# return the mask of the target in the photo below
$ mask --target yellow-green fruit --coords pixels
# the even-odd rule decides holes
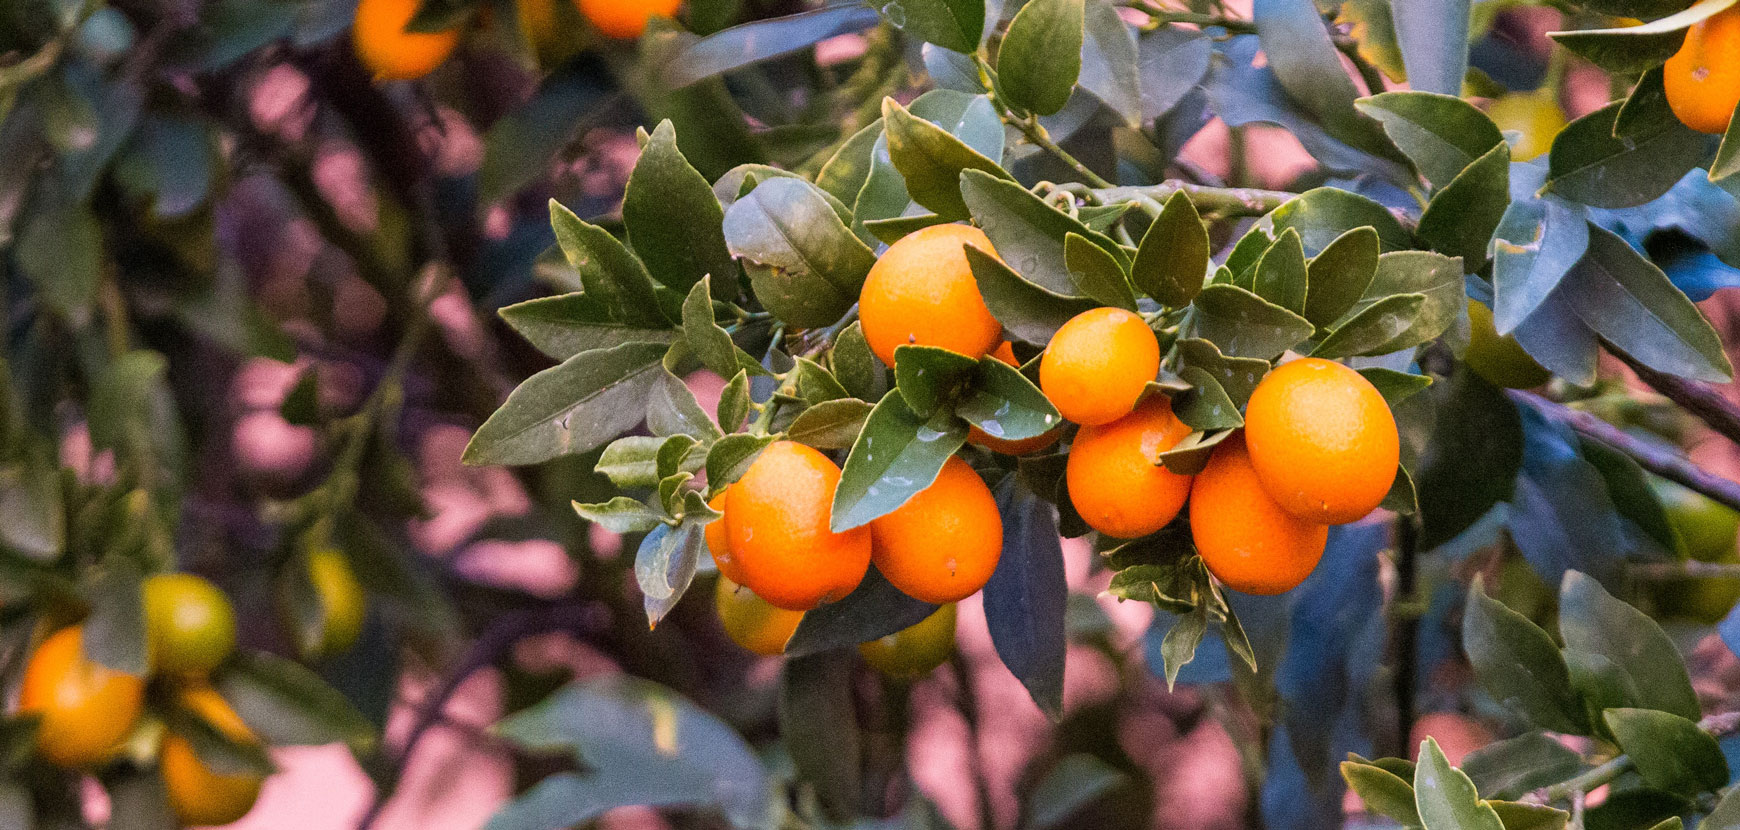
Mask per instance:
[[[1536,362],[1517,342],[1513,336],[1498,335],[1491,310],[1480,302],[1468,300],[1468,311],[1471,325],[1470,340],[1464,359],[1469,368],[1488,381],[1501,387],[1523,389],[1539,386],[1551,379],[1551,373]]]
[[[949,659],[955,649],[955,637],[957,614],[956,603],[944,605],[922,621],[899,632],[859,645],[859,651],[868,664],[885,675],[900,679],[914,679],[924,676]]]
[[[332,655],[348,650],[360,636],[366,617],[367,598],[346,557],[340,551],[321,547],[310,552],[308,559],[308,577],[320,604],[321,615],[318,641],[305,644],[306,655],[311,657]]]
[[[1740,513],[1679,485],[1656,480],[1655,489],[1665,508],[1670,522],[1678,533],[1691,559],[1702,562],[1740,564],[1740,554],[1736,548],[1736,537],[1740,530]],[[1657,605],[1663,613],[1707,624],[1719,622],[1740,599],[1740,577],[1691,577],[1664,581],[1656,586]]]
[[[1557,134],[1567,125],[1567,118],[1553,90],[1544,90],[1506,95],[1495,100],[1488,109],[1488,114],[1501,131],[1516,131],[1522,135],[1512,149],[1512,159],[1516,161],[1528,161],[1548,153]]]
[[[237,637],[234,608],[222,591],[206,579],[191,574],[174,573],[156,575],[146,580],[143,589],[150,661],[154,671],[160,674],[181,677],[201,677],[210,673],[234,651]]]

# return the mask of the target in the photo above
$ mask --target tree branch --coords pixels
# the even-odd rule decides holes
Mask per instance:
[[[1607,350],[1627,365],[1641,381],[1694,415],[1731,441],[1740,444],[1740,407],[1725,397],[1713,385],[1665,374],[1643,364],[1621,350],[1609,346]]]
[[[1632,458],[1645,470],[1685,486],[1734,509],[1740,510],[1740,484],[1704,470],[1673,448],[1633,436],[1589,413],[1572,409],[1529,392],[1512,391],[1513,399],[1531,406],[1544,415],[1565,425],[1579,434],[1606,445]]]
[[[1199,209],[1229,216],[1260,216],[1268,213],[1298,195],[1290,192],[1252,188],[1212,187],[1173,179],[1155,185],[1120,187],[1097,187],[1089,191],[1104,204],[1149,200],[1161,205],[1175,193],[1184,191]]]
[[[1612,782],[1634,766],[1630,756],[1622,754],[1605,763],[1566,781],[1536,791],[1530,798],[1538,804],[1572,799]],[[1699,728],[1716,738],[1721,738],[1740,732],[1740,711],[1707,716],[1698,724]]]

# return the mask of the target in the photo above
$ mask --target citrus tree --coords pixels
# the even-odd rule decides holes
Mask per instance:
[[[0,435],[0,615],[10,707],[0,735],[0,826],[86,827],[88,780],[108,796],[111,828],[224,824],[251,810],[279,745],[346,742],[380,787],[370,827],[411,755],[468,676],[501,668],[513,710],[493,731],[517,752],[520,789],[491,830],[556,830],[629,806],[654,806],[682,826],[935,826],[945,821],[911,782],[903,743],[914,684],[948,672],[970,728],[980,722],[955,624],[980,607],[996,656],[1058,727],[1022,777],[1019,826],[1147,825],[1153,797],[1116,724],[1142,672],[1208,694],[1240,750],[1253,827],[1338,827],[1348,789],[1379,826],[1464,828],[1740,826],[1729,764],[1740,708],[1697,695],[1679,646],[1712,632],[1740,647],[1737,484],[1689,461],[1684,448],[1705,435],[1740,443],[1725,340],[1697,305],[1740,277],[1740,9],[1733,0],[1596,0],[1545,3],[1562,23],[1543,62],[1507,36],[1529,3],[1458,0],[1026,1],[215,0],[207,3],[23,0],[0,12],[0,240],[8,313]],[[510,468],[529,505],[461,540],[555,539],[582,568],[558,599],[486,583],[416,545],[433,478],[412,449],[434,421],[467,425],[466,464]],[[316,458],[289,472],[233,469],[248,453],[217,439],[235,366],[263,356],[295,368],[262,414]],[[511,646],[550,630],[578,636],[623,670],[572,680],[519,669]],[[1085,539],[1102,597],[1153,606],[1139,657],[1065,576],[1065,539]],[[1120,698],[1109,707],[1065,706],[1065,658],[1086,648],[1116,665]],[[1476,714],[1508,736],[1453,762],[1415,721],[1444,710]],[[573,171],[609,155],[584,139],[612,129],[636,143],[620,189],[580,187]],[[440,675],[402,744],[379,741],[401,674]],[[1252,151],[1300,146],[1311,164],[1282,190],[1252,186]],[[288,295],[256,263],[287,247],[312,261]],[[1219,174],[1182,149],[1224,127],[1230,161]],[[757,658],[778,661],[776,690],[744,688]],[[694,390],[705,375],[723,386],[704,407]]]

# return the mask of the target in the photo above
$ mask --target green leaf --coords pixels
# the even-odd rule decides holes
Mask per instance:
[[[1485,797],[1492,799],[1515,799],[1537,789],[1562,782],[1581,772],[1584,766],[1581,756],[1545,732],[1533,731],[1476,749],[1464,758],[1462,768]]]
[[[614,441],[605,448],[595,468],[597,472],[606,476],[615,486],[623,488],[655,486],[660,478],[657,471],[657,456],[666,439],[654,436],[625,436]]]
[[[1244,273],[1255,266],[1262,254],[1286,228],[1293,228],[1299,233],[1307,256],[1317,256],[1345,233],[1364,226],[1371,226],[1379,236],[1381,252],[1409,250],[1415,247],[1411,235],[1387,209],[1371,199],[1342,189],[1324,187],[1308,191],[1288,201],[1257,221],[1236,246],[1225,262],[1226,267],[1236,275]]]
[[[93,299],[102,274],[105,248],[102,226],[87,205],[77,204],[37,211],[26,215],[17,243],[18,266],[34,283],[44,299],[62,315],[75,315],[88,308]]]
[[[1434,738],[1427,738],[1422,745],[1413,785],[1418,812],[1423,830],[1504,830],[1502,822],[1490,806],[1481,801],[1467,775],[1451,766]]]
[[[1084,5],[1084,40],[1079,84],[1121,117],[1124,125],[1133,129],[1140,128],[1143,122],[1142,69],[1139,65],[1138,41],[1130,25],[1123,20],[1115,6],[1109,3],[1091,2]]]
[[[1371,764],[1345,760],[1340,765],[1341,775],[1348,785],[1361,799],[1368,810],[1396,821],[1407,827],[1419,827],[1421,823],[1412,784],[1390,771]]]
[[[1431,376],[1411,373],[1379,367],[1370,367],[1357,371],[1376,387],[1389,406],[1393,408],[1415,394],[1431,386],[1434,382]]]
[[[892,98],[884,98],[882,108],[890,160],[903,177],[912,200],[951,221],[967,218],[968,208],[961,195],[961,172],[969,169],[978,170],[1003,179],[1014,180],[999,165],[938,125],[914,115]],[[993,114],[989,100],[982,96],[974,96],[972,106],[982,108],[987,115]]]
[[[1033,787],[1027,798],[1027,826],[1035,830],[1046,830],[1070,825],[1066,823],[1084,808],[1098,801],[1130,780],[1129,776],[1093,755],[1077,752],[1062,757]]]
[[[1210,263],[1210,241],[1200,216],[1190,198],[1181,191],[1173,194],[1143,236],[1131,267],[1131,278],[1140,290],[1165,306],[1177,308],[1188,304],[1200,291]]]
[[[367,750],[377,739],[372,726],[341,693],[329,686],[310,670],[292,661],[263,652],[241,650],[234,655],[223,672],[214,678],[214,685],[250,729],[271,745],[312,746],[343,742],[359,750]]]
[[[1471,22],[1471,0],[1440,0],[1431,4],[1392,3],[1393,26],[1409,83],[1414,89],[1452,95],[1460,93],[1468,69]]]
[[[841,144],[817,174],[816,183],[818,187],[844,204],[850,205],[854,203],[869,177],[873,168],[875,146],[884,133],[884,121],[879,118],[862,128]]]
[[[1708,179],[1713,182],[1724,182],[1740,172],[1740,108],[1736,108],[1736,115],[1732,117],[1715,157],[1709,166]]]
[[[646,533],[661,525],[665,517],[663,513],[656,511],[639,501],[625,496],[618,496],[605,503],[589,504],[573,502],[572,506],[580,518],[598,525],[611,532],[621,534]]]
[[[949,457],[965,443],[966,425],[946,412],[927,421],[916,416],[897,390],[889,393],[877,404],[848,455],[832,506],[831,529],[836,533],[859,527],[898,508],[932,483]]]
[[[842,222],[819,189],[803,180],[783,177],[766,180],[730,207],[725,216],[724,232],[732,254],[746,259],[757,298],[779,318],[796,327],[821,327],[836,321],[856,300],[864,278],[875,262],[875,254]]]
[[[865,400],[878,400],[887,389],[885,369],[871,351],[863,334],[861,323],[855,321],[837,335],[830,356],[834,375],[851,396]]]
[[[703,38],[684,38],[679,48],[661,55],[655,66],[657,73],[655,81],[668,89],[680,90],[701,81],[765,60],[808,47],[827,38],[868,28],[876,23],[875,14],[860,3],[827,6],[793,14],[752,21],[728,28]]]
[[[998,86],[1001,97],[1013,107],[1040,115],[1052,115],[1064,109],[1082,69],[1081,55],[1085,32],[1083,0],[1030,0],[1016,15],[1010,24],[998,53]]]
[[[1717,333],[1694,304],[1653,263],[1612,232],[1591,223],[1588,254],[1564,279],[1565,297],[1581,320],[1610,344],[1643,363],[1666,373],[1722,384],[1732,379],[1732,369]]]
[[[777,710],[781,741],[792,758],[798,781],[812,787],[824,814],[838,821],[854,815],[860,793],[861,738],[853,692],[856,655],[843,649],[786,660],[781,674]]]
[[[1179,419],[1196,431],[1209,431],[1242,427],[1244,422],[1239,410],[1211,372],[1196,366],[1185,366],[1180,371],[1180,377],[1190,385],[1191,389],[1178,396],[1173,402],[1173,408]]]
[[[1604,711],[1605,721],[1620,747],[1630,758],[1645,782],[1654,788],[1689,796],[1718,790],[1729,782],[1729,768],[1723,753],[1713,736],[1701,729],[1696,722],[1665,712],[1643,709],[1615,708]]]
[[[556,158],[591,122],[590,114],[603,110],[601,103],[613,90],[602,81],[600,61],[588,58],[570,62],[545,78],[529,100],[509,110],[491,126],[484,138],[484,154],[477,176],[477,204],[490,205],[511,197],[523,187],[548,175]]]
[[[549,204],[552,224],[557,241],[569,264],[578,274],[586,295],[596,302],[601,312],[626,324],[650,327],[669,325],[660,313],[651,278],[639,259],[604,229],[581,220],[564,206],[552,199]]]
[[[609,441],[642,421],[646,412],[644,403],[665,374],[660,363],[666,348],[660,344],[632,343],[608,349],[585,352],[527,378],[474,434],[463,455],[466,464],[534,464],[565,454],[586,452]]]
[[[1675,117],[1666,96],[1664,66],[1656,66],[1648,71],[1639,79],[1623,102],[1615,118],[1614,135],[1619,138],[1628,138],[1656,129],[1658,118]]]
[[[690,349],[706,368],[723,377],[731,377],[742,370],[762,376],[770,374],[756,360],[734,344],[729,334],[716,323],[709,286],[712,277],[704,276],[692,286],[682,306],[683,330],[684,338]]]
[[[738,371],[721,391],[719,402],[716,408],[716,419],[722,431],[729,433],[734,431],[743,424],[752,403],[749,386],[749,373],[745,371]]]
[[[1265,359],[1226,356],[1213,342],[1195,338],[1188,338],[1178,341],[1176,346],[1180,367],[1198,367],[1208,372],[1224,390],[1236,406],[1242,407],[1270,368],[1270,363]]]
[[[950,350],[931,346],[903,345],[896,349],[895,383],[906,404],[919,419],[929,419],[955,398],[978,365],[979,361]]]
[[[1489,243],[1509,204],[1509,182],[1510,150],[1508,144],[1500,142],[1434,195],[1421,217],[1417,232],[1421,240],[1434,250],[1447,255],[1462,258],[1468,271],[1477,272],[1485,265]]]
[[[663,120],[656,127],[632,171],[626,187],[622,213],[630,243],[652,276],[671,288],[684,292],[711,274],[714,296],[725,301],[737,295],[737,268],[727,247],[722,229],[724,213],[705,178],[684,157],[676,142],[675,129],[670,120]]]
[[[1719,800],[1700,825],[1703,830],[1740,830],[1740,788],[1731,788]]]
[[[1394,295],[1419,294],[1426,298],[1410,327],[1395,339],[1368,353],[1389,353],[1420,344],[1437,337],[1449,328],[1465,311],[1464,267],[1460,259],[1422,251],[1405,251],[1380,255],[1377,272],[1363,297],[1353,308],[1348,319],[1358,316],[1372,305]]]
[[[872,410],[872,406],[863,400],[850,398],[817,404],[805,410],[791,423],[786,432],[789,439],[820,449],[844,449],[850,447],[857,439]]]
[[[67,530],[63,478],[47,462],[28,466],[10,465],[0,469],[0,542],[7,550],[39,563],[48,564],[59,558],[65,549]]]
[[[1290,98],[1315,117],[1329,134],[1343,143],[1384,158],[1402,159],[1377,123],[1363,117],[1353,105],[1359,93],[1347,73],[1316,5],[1310,0],[1254,0],[1252,11],[1260,42],[1274,76]]]
[[[955,414],[995,438],[1006,440],[1024,440],[1044,435],[1062,424],[1062,417],[1041,390],[1019,370],[987,355],[977,363],[972,384],[955,406]]]
[[[664,436],[686,435],[703,442],[710,441],[720,436],[721,432],[701,407],[686,383],[666,370],[657,374],[645,399],[646,428],[655,435]]]
[[[1570,813],[1556,808],[1536,804],[1505,801],[1487,801],[1486,803],[1498,815],[1506,830],[1565,830],[1570,818]]]
[[[1008,266],[1027,280],[1055,294],[1072,297],[1076,290],[1068,268],[1064,246],[1069,232],[1081,235],[1103,248],[1124,268],[1129,268],[1128,255],[1110,238],[1089,229],[1079,221],[1053,208],[1020,185],[976,170],[962,172],[961,191],[974,219],[983,227],[997,254]]]
[[[985,0],[871,0],[871,5],[879,11],[885,19],[915,39],[942,47],[958,53],[970,54],[976,50],[982,37],[986,15]]]
[[[1363,112],[1377,119],[1389,137],[1413,162],[1434,189],[1445,189],[1466,168],[1505,142],[1501,132],[1488,116],[1459,97],[1416,91],[1383,93],[1362,99],[1355,104]]]
[[[813,404],[850,397],[849,393],[827,369],[807,358],[799,357],[794,361],[795,383],[798,396],[808,403]]]
[[[634,567],[637,582],[643,595],[643,604],[650,628],[655,628],[680,600],[692,582],[702,553],[705,549],[704,524],[691,521],[685,521],[675,528],[661,523],[644,537],[637,551]]]
[[[1616,102],[1575,120],[1561,131],[1551,146],[1548,178],[1543,190],[1593,207],[1616,208],[1636,207],[1663,195],[1689,171],[1706,160],[1710,138],[1683,125],[1677,118],[1656,118],[1652,129],[1640,127],[1637,133],[1622,139],[1613,135],[1621,104]]]
[[[1691,720],[1702,714],[1684,663],[1675,645],[1655,621],[1631,606],[1611,596],[1593,578],[1575,571],[1567,572],[1561,591],[1560,628],[1568,655],[1577,651],[1610,661],[1630,706],[1659,710]]]
[[[896,588],[872,565],[857,588],[840,601],[826,604],[805,613],[787,646],[786,657],[793,658],[853,646],[901,631],[929,617],[939,607],[912,598]]]
[[[1132,311],[1137,309],[1135,298],[1129,280],[1119,262],[1102,248],[1082,235],[1071,232],[1066,235],[1064,248],[1066,265],[1079,293],[1104,305],[1117,307]]]
[[[647,319],[643,309],[616,308],[581,291],[536,299],[504,307],[497,312],[505,322],[541,352],[556,360],[564,360],[583,351],[608,348],[632,342],[667,343],[680,335],[663,318]]]
[[[1196,651],[1207,629],[1207,605],[1199,604],[1192,612],[1178,617],[1162,639],[1161,650],[1165,676],[1169,692],[1173,690],[1178,672],[1195,658]]]
[[[138,566],[129,557],[110,555],[88,579],[86,593],[92,610],[84,625],[82,636],[82,651],[92,660],[117,671],[140,677],[148,675],[147,635],[142,586],[144,577]]]
[[[1684,40],[1687,29],[1733,6],[1736,0],[1701,0],[1677,13],[1636,26],[1591,30],[1550,32],[1546,34],[1566,48],[1615,74],[1633,74],[1643,72],[1658,65],[1678,51]]]
[[[1158,455],[1158,462],[1174,474],[1190,476],[1198,474],[1205,468],[1216,446],[1234,433],[1231,429],[1209,433],[1194,432],[1187,436],[1171,449]]]
[[[1046,344],[1055,332],[1076,315],[1098,306],[1093,301],[1059,294],[1027,280],[1012,270],[996,257],[970,245],[964,249],[978,288],[987,307],[1009,335],[1029,343]]]
[[[1569,671],[1552,638],[1528,619],[1486,595],[1478,576],[1468,591],[1462,638],[1463,646],[1479,680],[1493,698],[1537,727],[1569,734],[1588,734],[1588,728],[1581,705],[1572,690]]]
[[[1417,293],[1391,295],[1369,305],[1330,332],[1311,353],[1311,356],[1330,359],[1393,352],[1388,344],[1398,341],[1419,316],[1427,301],[1426,295]]]
[[[734,482],[744,474],[763,449],[773,441],[773,437],[746,433],[735,433],[722,437],[713,444],[706,456],[706,467],[709,485],[715,488]]]
[[[1307,265],[1300,237],[1295,229],[1287,227],[1265,252],[1254,270],[1251,288],[1259,297],[1296,314],[1302,314],[1306,307],[1307,293]]]
[[[1190,328],[1193,336],[1211,341],[1227,356],[1269,359],[1278,355],[1309,337],[1315,329],[1309,321],[1244,289],[1229,284],[1213,284],[1205,287],[1193,301]]]

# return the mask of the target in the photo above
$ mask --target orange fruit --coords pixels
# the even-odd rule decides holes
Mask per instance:
[[[1054,334],[1041,360],[1040,371],[1041,389],[1066,419],[1082,425],[1104,425],[1129,413],[1135,406],[1147,383],[1154,380],[1160,367],[1160,348],[1154,333],[1141,317],[1124,309],[1105,307],[1088,310],[1071,319]]]
[[[579,9],[597,31],[606,36],[621,39],[631,39],[640,37],[652,17],[673,17],[681,6],[681,0],[576,0]]]
[[[1537,387],[1551,379],[1551,372],[1540,365],[1521,346],[1512,335],[1499,335],[1493,320],[1493,314],[1485,304],[1471,299],[1466,303],[1470,320],[1470,340],[1463,359],[1469,368],[1489,382],[1501,387],[1523,389]]]
[[[741,568],[736,559],[731,552],[726,522],[723,517],[710,523],[705,527],[704,536],[707,547],[720,574],[734,582],[740,584],[743,578]],[[726,505],[729,486],[714,496],[708,503],[709,507],[718,512],[723,513]]]
[[[1691,27],[1679,51],[1665,63],[1664,80],[1667,98],[1673,112],[1686,126],[1704,133],[1721,134],[1726,132],[1740,100],[1740,7],[1733,7]]]
[[[765,448],[738,482],[728,489],[724,507],[728,546],[737,561],[744,585],[774,605],[789,610],[806,611],[825,601],[839,600],[856,588],[866,572],[871,556],[870,529],[864,526],[836,534],[829,527],[833,497],[841,475],[839,467],[818,450],[790,441],[777,441]]]
[[[897,679],[912,680],[928,674],[947,660],[954,653],[957,616],[957,605],[950,603],[942,606],[923,620],[894,634],[860,644],[858,650],[865,661],[880,673]]]
[[[1532,92],[1507,94],[1494,100],[1488,109],[1488,114],[1501,131],[1516,131],[1521,135],[1512,149],[1512,161],[1530,161],[1550,151],[1553,141],[1568,123],[1567,116],[1559,102],[1556,90],[1544,88]]]
[[[1056,443],[1062,433],[1062,426],[1041,435],[1026,439],[1012,440],[993,437],[977,426],[969,426],[968,442],[1002,454],[1015,456],[1031,454],[1047,448]],[[1009,341],[1005,341],[992,352],[991,356],[1011,366],[1019,368],[1020,365],[1013,352],[1012,345]]]
[[[1196,548],[1209,570],[1226,586],[1248,594],[1269,595],[1284,593],[1302,583],[1315,568],[1326,546],[1328,527],[1324,524],[1300,519],[1282,509],[1261,484],[1244,441],[1237,434],[1223,441],[1215,450],[1206,468],[1195,477],[1190,496],[1190,525]]]
[[[740,646],[758,655],[775,656],[782,654],[787,643],[803,618],[803,612],[780,609],[758,596],[750,590],[721,575],[717,582],[715,594],[715,605],[722,625],[729,637]]]
[[[306,656],[325,656],[348,651],[361,635],[366,619],[368,598],[366,592],[357,579],[349,560],[341,551],[329,547],[312,550],[308,562],[310,581],[320,599],[322,615],[321,640]]]
[[[947,224],[924,228],[897,241],[879,258],[866,277],[861,290],[859,310],[863,333],[874,353],[889,367],[895,364],[895,350],[902,345],[922,345],[944,348],[978,360],[998,344],[1003,328],[986,307],[963,249],[969,244],[996,255],[988,237],[975,226]]]
[[[239,820],[249,812],[257,800],[264,780],[258,773],[247,771],[230,773],[213,770],[202,761],[188,739],[172,732],[165,736],[159,762],[170,805],[182,825],[197,826],[224,825]],[[183,705],[236,744],[256,744],[258,740],[224,699],[210,687],[197,687],[183,693],[181,699]]]
[[[19,697],[19,713],[39,715],[40,723],[36,744],[44,759],[63,767],[83,767],[98,764],[111,756],[132,729],[143,708],[145,679],[120,672],[87,659],[82,647],[82,626],[71,626],[52,634],[37,647],[25,670]]]
[[[981,589],[994,572],[1002,551],[1003,527],[994,497],[979,475],[957,456],[946,461],[935,481],[899,508],[871,522],[872,558],[879,571],[897,588],[916,599],[939,605],[964,599]]]
[[[155,672],[173,676],[200,677],[208,674],[233,652],[236,642],[236,622],[233,607],[224,593],[208,580],[192,574],[173,573],[151,576],[143,584],[143,598],[147,627],[150,662]]]
[[[1066,467],[1066,483],[1072,505],[1088,525],[1104,535],[1119,538],[1137,538],[1155,532],[1173,520],[1183,506],[1191,488],[1190,479],[1157,465],[1159,455],[1177,445],[1192,430],[1176,418],[1166,397],[1155,395],[1128,415],[1107,425],[1083,427],[1072,444]]]
[[[353,40],[357,56],[378,81],[413,80],[427,75],[446,60],[456,48],[460,39],[460,29],[436,33],[415,33],[405,31],[418,8],[419,0],[360,0],[354,21]]]
[[[1302,519],[1329,525],[1357,521],[1379,506],[1393,484],[1399,462],[1399,433],[1393,415],[1378,389],[1355,371],[1339,363],[1306,357],[1275,368],[1259,384],[1247,404],[1245,436],[1253,466],[1272,497],[1283,509]]]

